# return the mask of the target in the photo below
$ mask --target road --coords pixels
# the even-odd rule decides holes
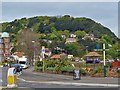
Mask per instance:
[[[28,68],[30,69],[23,70],[22,74],[18,76],[17,84],[19,88],[118,88],[118,78],[110,78],[112,77],[107,78],[103,78],[87,77],[81,77],[81,80],[73,80],[73,76],[62,75],[52,74],[41,73],[33,72],[33,68]],[[2,78],[1,78],[3,82],[2,83],[2,87],[6,87],[7,85],[7,69],[9,68],[3,68],[2,71]]]

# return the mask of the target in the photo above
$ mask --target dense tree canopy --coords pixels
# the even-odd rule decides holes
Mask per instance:
[[[25,51],[23,52],[30,53],[26,49],[30,49],[32,47],[30,46],[31,40],[37,36],[37,42],[42,45],[51,49],[53,53],[54,54],[61,53],[63,49],[63,51],[69,54],[74,54],[72,55],[77,56],[82,57],[87,49],[90,53],[90,51],[94,51],[95,48],[97,43],[101,45],[103,44],[101,43],[106,43],[106,45],[111,49],[109,50],[114,52],[108,52],[107,55],[108,56],[112,56],[110,57],[114,58],[117,56],[116,49],[116,44],[118,39],[115,35],[115,34],[111,32],[111,30],[106,27],[105,27],[99,23],[96,22],[89,18],[83,17],[78,18],[80,17],[75,18],[70,16],[71,15],[65,15],[60,17],[54,16],[40,16],[29,18],[27,18],[17,19],[11,22],[2,23],[2,31],[10,33],[10,36],[11,42],[14,42],[16,47],[19,47],[18,49],[22,51],[23,49],[21,48],[26,48]],[[77,36],[76,39],[77,40],[75,43],[65,44],[67,38],[71,38],[70,36],[71,34],[75,34]],[[85,40],[81,39],[87,34],[93,34],[95,38],[98,38],[98,40]],[[21,32],[27,33],[29,35],[26,35]],[[19,46],[22,44],[27,46]],[[18,46],[17,44],[18,43],[22,43],[20,44]],[[55,49],[58,47],[60,50]],[[110,44],[113,47],[109,47]],[[30,42],[29,44],[26,43]],[[26,36],[24,37],[23,35],[24,35]],[[31,58],[30,55],[29,57]],[[34,34],[32,34],[33,32]],[[33,35],[37,35],[35,36]],[[24,31],[25,30],[27,31]]]

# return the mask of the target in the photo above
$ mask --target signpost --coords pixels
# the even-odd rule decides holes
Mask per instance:
[[[106,69],[105,56],[105,51],[110,50],[105,48],[105,43],[103,43],[103,49],[99,49],[98,44],[97,45],[97,49],[94,49],[94,51],[103,51],[103,55],[104,65],[104,77],[106,77]]]
[[[44,60],[45,56],[44,58],[45,50],[45,46],[42,46],[42,54],[43,66],[43,73],[44,71],[44,66],[45,68]]]
[[[33,65],[35,65],[35,61],[36,57],[35,54],[36,56],[35,49],[35,41],[32,41],[33,44],[34,42],[34,58]]]

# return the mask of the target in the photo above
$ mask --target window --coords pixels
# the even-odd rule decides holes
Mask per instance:
[[[3,44],[0,44],[0,48],[3,48]]]
[[[0,50],[0,54],[3,54],[3,50]]]
[[[19,61],[19,64],[26,64],[26,62],[24,61]]]
[[[5,50],[5,53],[8,54],[9,54],[9,50]]]
[[[6,43],[5,48],[9,48],[9,44],[7,44]]]
[[[10,38],[6,38],[5,37],[4,42],[10,42],[9,39]]]

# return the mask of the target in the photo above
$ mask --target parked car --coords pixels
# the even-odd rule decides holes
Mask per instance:
[[[16,71],[17,72],[21,72],[22,70],[22,66],[19,64],[11,64],[11,67],[15,67]]]

